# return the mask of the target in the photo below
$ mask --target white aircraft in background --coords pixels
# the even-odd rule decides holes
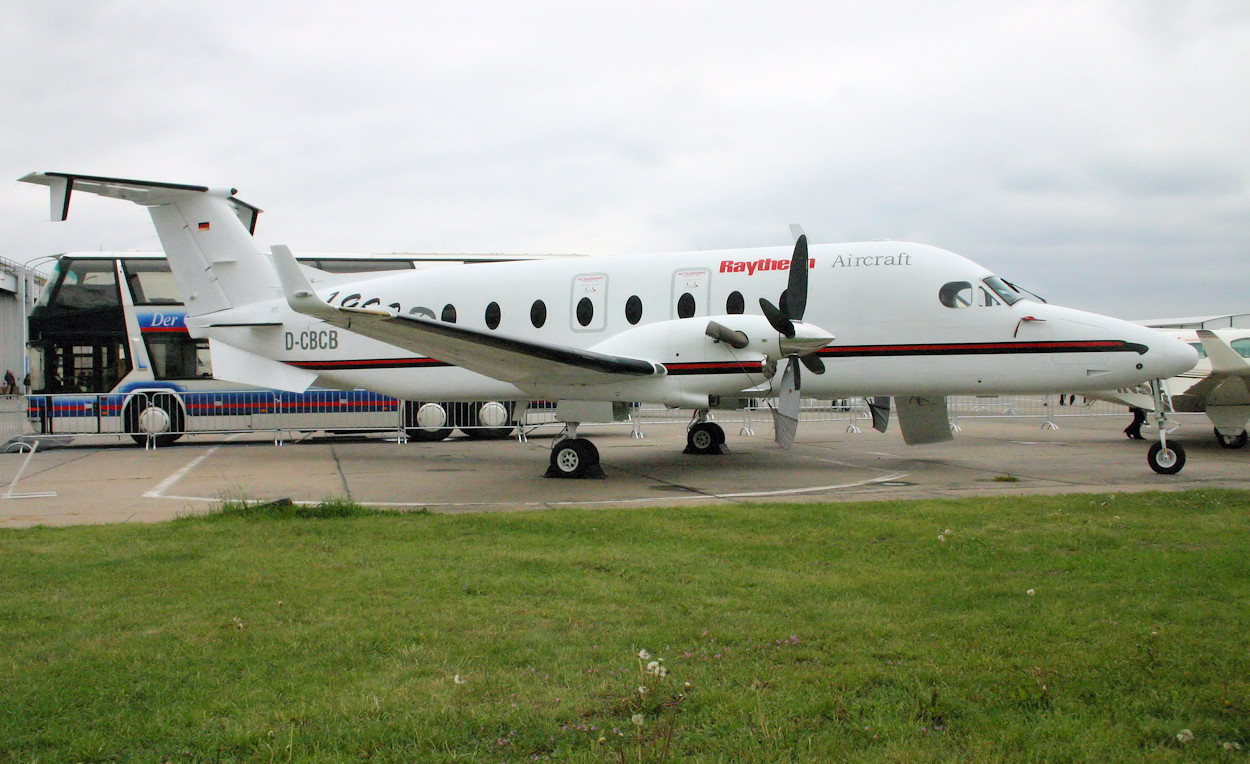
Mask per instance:
[[[1227,328],[1212,330],[1158,330],[1193,346],[1199,352],[1199,361],[1193,369],[1167,381],[1174,410],[1180,412],[1204,412],[1212,423],[1216,439],[1225,448],[1235,449],[1244,447],[1247,442],[1247,425],[1250,420],[1250,328]]]
[[[930,246],[890,241],[811,246],[797,228],[795,246],[448,266],[404,273],[331,275],[300,265],[283,245],[264,255],[252,237],[258,210],[227,189],[56,173],[33,173],[20,180],[50,186],[53,220],[65,220],[73,190],[124,199],[148,208],[187,307],[186,326],[193,337],[209,337],[216,378],[298,392],[314,385],[370,389],[403,400],[554,400],[566,430],[553,446],[548,475],[566,477],[600,473],[598,449],[576,433],[580,422],[605,421],[630,402],[654,402],[696,410],[687,437],[687,453],[721,453],[724,431],[708,417],[709,410],[742,398],[778,398],[773,414],[777,443],[789,449],[795,436],[801,395],[814,398],[873,397],[875,426],[884,430],[891,395],[904,439],[909,445],[951,440],[945,396],[993,393],[1067,393],[1121,388],[1177,375],[1194,366],[1198,354],[1189,345],[1139,325],[1040,302],[965,257]],[[1157,406],[1160,441],[1151,448],[1150,465],[1159,472],[1176,472],[1184,462],[1183,448],[1166,438],[1165,406]]]

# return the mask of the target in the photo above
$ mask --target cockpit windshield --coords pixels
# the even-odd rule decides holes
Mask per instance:
[[[1012,305],[1022,299],[1029,297],[1045,304],[1046,300],[1026,289],[1020,287],[997,276],[990,276],[983,279],[983,283],[987,286],[1008,305]]]

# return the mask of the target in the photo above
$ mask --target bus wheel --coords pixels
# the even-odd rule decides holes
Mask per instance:
[[[411,440],[419,442],[435,442],[445,440],[451,433],[453,428],[447,426],[449,417],[446,409],[438,403],[406,401],[405,406],[404,423],[407,436]]]
[[[137,445],[146,445],[151,437],[157,447],[164,447],[172,444],[182,437],[185,421],[181,407],[173,395],[156,395],[150,401],[138,396],[128,404],[124,414],[125,428]]]
[[[471,422],[465,422],[467,429],[462,430],[469,438],[481,440],[500,439],[509,437],[515,429],[513,421],[514,402],[487,401],[479,406],[469,405],[467,418]]]

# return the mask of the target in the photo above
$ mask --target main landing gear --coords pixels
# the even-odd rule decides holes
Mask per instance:
[[[557,439],[551,450],[550,463],[544,477],[555,478],[605,478],[600,463],[599,452],[592,442],[586,439],[577,437],[577,422],[568,422],[562,434]]]
[[[1158,474],[1170,475],[1179,473],[1184,466],[1186,459],[1185,451],[1179,442],[1173,441],[1169,443],[1167,437],[1169,428],[1165,409],[1170,408],[1170,402],[1165,407],[1163,388],[1163,380],[1155,380],[1151,386],[1154,402],[1155,416],[1159,441],[1151,446],[1148,452],[1148,464]]]
[[[1243,428],[1237,435],[1224,435],[1217,427],[1214,431],[1216,439],[1223,448],[1232,449],[1238,449],[1246,446],[1248,439],[1247,431]]]
[[[687,432],[687,445],[682,453],[698,455],[716,455],[728,453],[724,430],[716,423],[707,419],[708,409],[699,409],[695,413]]]
[[[552,447],[549,465],[545,478],[604,478],[605,474],[601,468],[599,452],[591,441],[577,436],[578,422],[568,422]],[[708,410],[697,410],[687,432],[687,444],[683,453],[698,455],[716,455],[728,453],[725,433],[720,425],[707,419]]]

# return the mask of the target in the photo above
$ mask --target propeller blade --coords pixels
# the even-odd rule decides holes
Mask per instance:
[[[764,298],[760,298],[759,302],[762,310],[766,318],[776,331],[788,338],[794,338],[796,331],[793,322],[780,310]]]
[[[807,301],[809,260],[807,239],[805,235],[801,235],[796,242],[789,272],[787,289],[783,295],[783,310],[788,317],[793,320],[802,320],[804,315]]]
[[[804,366],[813,373],[819,375],[824,374],[826,370],[825,366],[820,358],[813,355],[801,356],[800,359]]]
[[[777,408],[773,410],[775,440],[781,448],[791,449],[797,430],[800,407],[799,368],[796,358],[791,357],[788,363],[782,379]]]

